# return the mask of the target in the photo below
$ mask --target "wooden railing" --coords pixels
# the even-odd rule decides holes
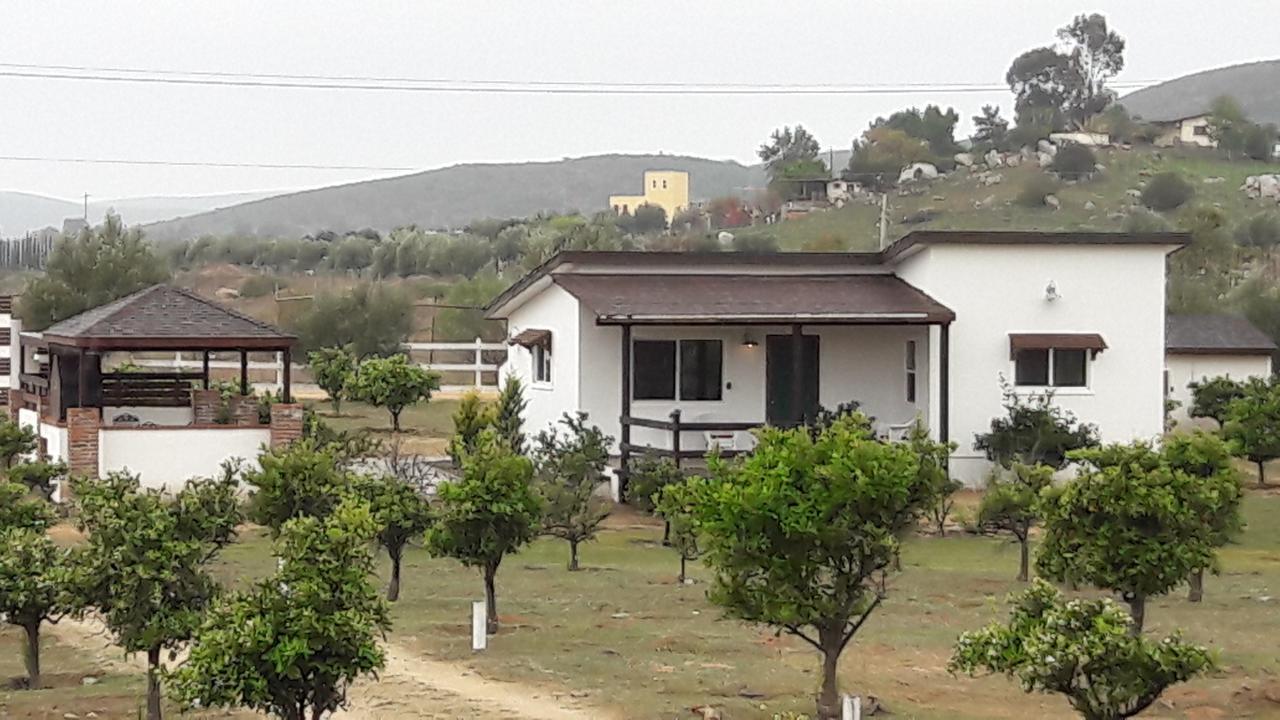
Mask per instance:
[[[628,465],[631,457],[637,454],[671,458],[679,469],[683,460],[704,458],[713,449],[682,449],[682,434],[690,432],[735,432],[752,430],[762,426],[763,422],[683,422],[681,410],[677,409],[670,414],[668,421],[622,415],[620,422],[624,428],[644,428],[664,431],[670,434],[669,448],[627,442],[620,445],[621,469],[624,474],[629,471]],[[726,457],[745,453],[747,450],[714,448],[718,455]]]
[[[101,401],[103,406],[177,407],[190,406],[192,383],[202,379],[202,373],[126,373],[103,373],[101,381],[102,394]]]

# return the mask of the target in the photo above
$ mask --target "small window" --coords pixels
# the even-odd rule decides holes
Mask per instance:
[[[680,380],[680,399],[687,400],[716,401],[721,400],[722,374],[722,340],[681,340],[679,344]]]
[[[658,182],[656,179],[652,180],[652,188],[656,189],[658,186]]]
[[[1082,349],[1054,349],[1052,354],[1053,386],[1058,387],[1086,387],[1087,350]]]
[[[1208,126],[1204,125],[1200,125],[1193,128],[1193,134],[1197,136],[1209,136],[1209,130]]]
[[[1089,350],[1077,349],[1055,348],[1056,349],[1019,349],[1015,356],[1015,384],[1019,386],[1040,387],[1087,387]]]
[[[638,340],[633,343],[633,365],[634,369],[633,396],[635,400],[675,400],[676,359],[676,341]]]
[[[905,358],[906,378],[906,402],[915,404],[917,395],[917,369],[916,358],[917,344],[915,340],[906,342],[906,354]]]
[[[1020,349],[1015,356],[1015,384],[1021,386],[1047,386],[1049,378],[1049,349]]]
[[[532,375],[534,383],[549,384],[552,380],[552,355],[550,349],[544,344],[538,344],[531,347],[532,365]]]
[[[662,180],[662,187],[663,189],[667,189],[668,185],[667,184],[667,180],[663,179],[665,180]]]

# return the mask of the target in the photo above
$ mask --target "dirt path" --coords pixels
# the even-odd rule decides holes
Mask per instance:
[[[378,680],[361,680],[350,691],[350,709],[333,715],[334,720],[451,720],[464,718],[497,717],[515,720],[600,720],[611,717],[609,713],[578,705],[571,697],[560,698],[548,691],[516,683],[508,683],[486,679],[458,664],[418,657],[394,643],[387,643],[387,666]],[[137,672],[146,668],[145,657],[139,655],[126,659],[112,643],[97,622],[65,620],[52,627],[53,634],[61,641],[93,655],[99,665],[117,672]]]

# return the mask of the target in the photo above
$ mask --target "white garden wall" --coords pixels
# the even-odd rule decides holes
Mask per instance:
[[[270,443],[270,430],[266,427],[243,427],[227,426],[214,428],[103,428],[99,430],[99,474],[103,476],[114,471],[126,470],[138,474],[144,487],[176,489],[192,477],[213,477],[218,475],[223,460],[240,457],[248,467],[256,466],[256,459],[264,446]]]

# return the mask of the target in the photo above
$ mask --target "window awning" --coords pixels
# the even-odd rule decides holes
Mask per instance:
[[[509,340],[509,344],[522,346],[528,348],[537,346],[541,346],[549,350],[551,346],[551,331],[543,329],[527,329],[514,336]]]
[[[1081,349],[1090,350],[1094,354],[1100,352],[1108,347],[1101,335],[1094,333],[1009,333],[1011,357],[1020,350],[1071,349]]]

